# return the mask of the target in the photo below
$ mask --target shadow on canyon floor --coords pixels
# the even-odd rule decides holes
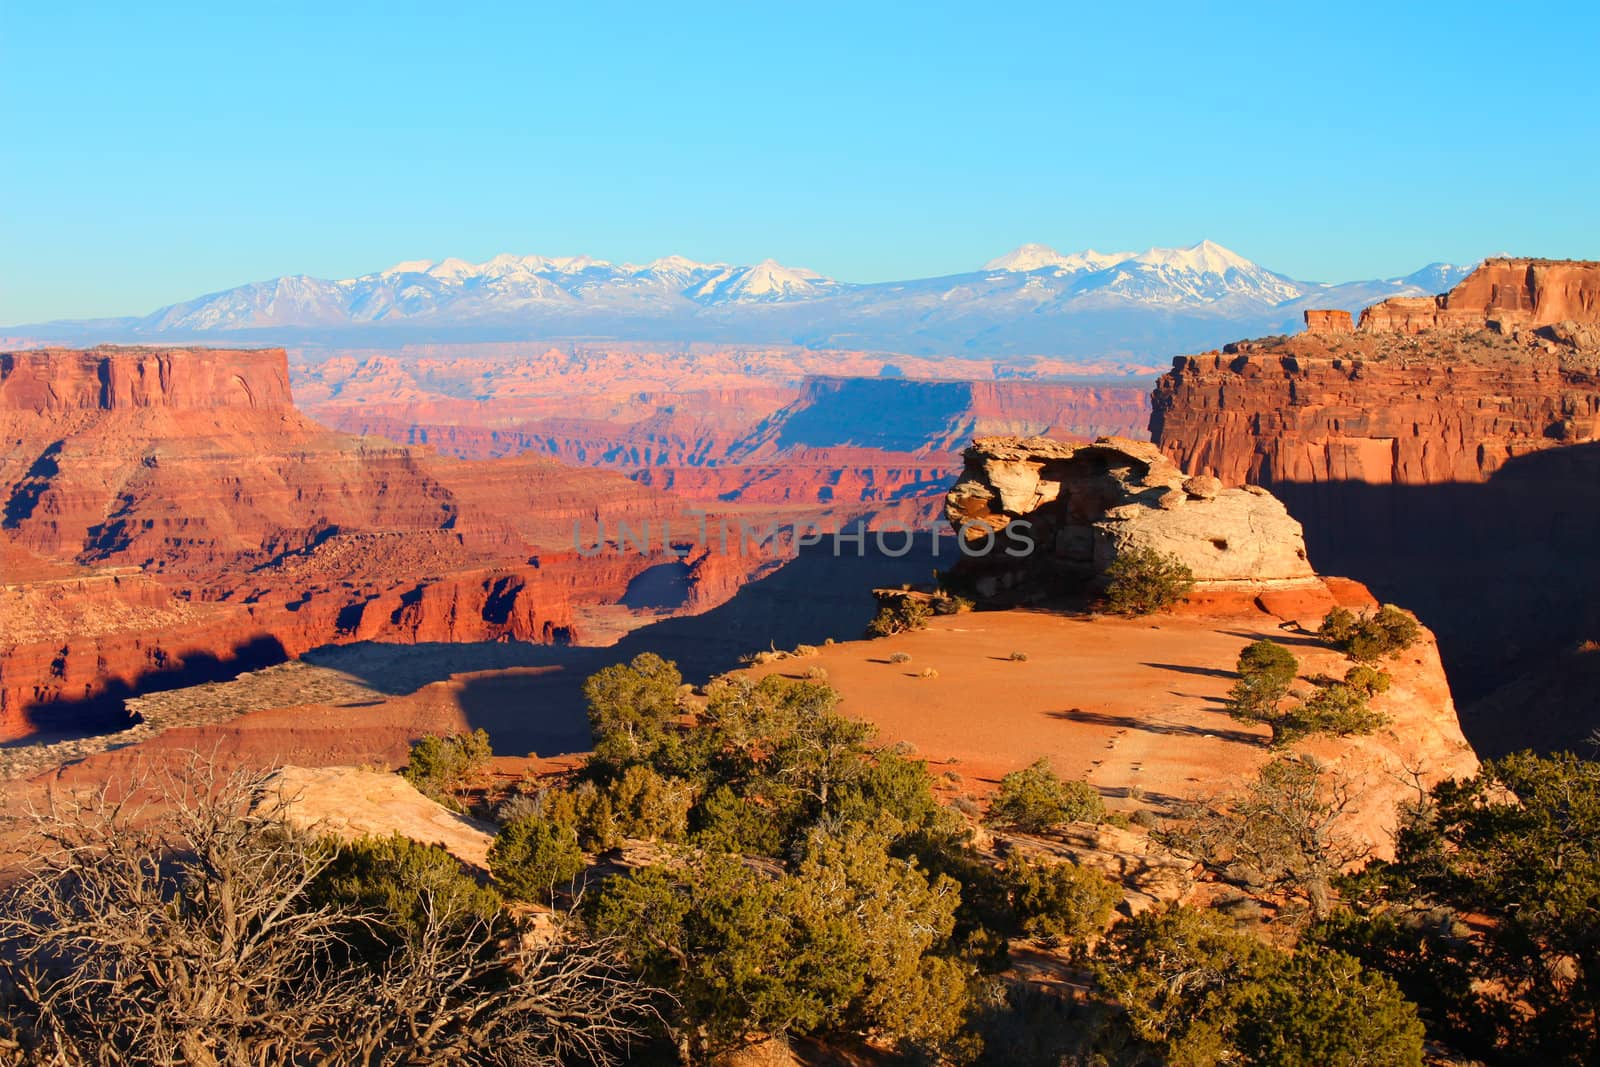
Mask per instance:
[[[1500,689],[1554,671],[1584,641],[1600,639],[1600,443],[1551,449],[1512,459],[1485,484],[1378,485],[1349,481],[1269,484],[1304,526],[1310,558],[1321,572],[1360,579],[1381,599],[1408,607],[1436,632],[1465,733],[1481,755],[1492,756],[1525,747],[1574,748],[1600,723],[1600,692],[1587,685],[1566,686],[1559,694],[1543,686],[1540,706],[1519,707]]]
[[[650,651],[676,662],[687,681],[697,684],[738,665],[740,655],[767,648],[790,649],[801,643],[822,644],[826,639],[851,640],[861,636],[876,609],[871,588],[929,581],[935,568],[949,564],[951,551],[935,556],[930,543],[919,543],[913,551],[897,558],[868,549],[866,556],[834,555],[829,546],[815,546],[775,573],[743,587],[731,600],[703,614],[662,620],[630,633],[610,648],[557,648],[561,670],[506,678],[471,679],[463,689],[459,702],[471,726],[488,729],[498,750],[513,753],[537,751],[544,756],[588,748],[589,738],[581,691],[582,681],[596,670]],[[954,550],[947,537],[942,547]]]
[[[871,588],[929,581],[935,568],[949,565],[954,549],[950,538],[943,538],[944,554],[934,555],[930,539],[899,558],[878,553],[869,545],[864,555],[835,555],[829,545],[814,546],[774,573],[743,587],[731,600],[703,614],[662,620],[635,630],[610,647],[546,646],[512,643],[452,645],[390,645],[370,643],[320,648],[302,657],[306,662],[345,674],[367,688],[393,697],[408,694],[454,675],[497,672],[463,679],[456,700],[469,728],[488,730],[497,752],[514,755],[534,752],[546,756],[586,750],[590,744],[581,686],[592,672],[650,651],[676,662],[687,681],[697,684],[738,665],[740,655],[759,650],[859,638],[876,609]]]
[[[0,742],[0,748],[11,748],[85,737],[121,730],[131,725],[125,703],[129,698],[231,679],[244,672],[280,664],[289,659],[287,651],[276,637],[262,636],[244,642],[225,655],[191,651],[170,667],[146,672],[133,679],[113,679],[96,695],[73,699],[58,699],[24,709],[33,732],[22,738]]]

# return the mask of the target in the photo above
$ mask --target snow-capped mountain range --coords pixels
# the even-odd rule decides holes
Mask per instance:
[[[1435,263],[1405,277],[1331,285],[1299,281],[1273,272],[1209,240],[1185,248],[1153,248],[1140,253],[1060,252],[1040,244],[1027,244],[968,273],[899,282],[854,284],[768,260],[750,266],[698,262],[674,255],[640,265],[574,257],[500,255],[476,265],[457,258],[408,261],[354,278],[330,281],[297,274],[237,287],[170,306],[142,318],[49,324],[40,336],[129,340],[157,337],[358,344],[413,338],[434,340],[613,339],[791,344],[955,355],[1164,356],[1257,334],[1297,329],[1304,307],[1358,307],[1387,297],[1447,290],[1471,268]]]

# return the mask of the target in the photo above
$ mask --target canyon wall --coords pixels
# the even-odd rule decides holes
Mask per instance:
[[[201,409],[229,408],[279,412],[292,407],[286,354],[282,349],[264,350],[125,348],[107,346],[88,353],[54,348],[0,354],[0,411],[54,414],[88,409],[110,411],[144,408]]]
[[[1600,539],[1594,536],[1600,488],[1600,263],[1491,259],[1453,290],[1420,307],[1395,299],[1368,309],[1355,333],[1317,332],[1232,345],[1219,352],[1178,358],[1153,392],[1151,435],[1164,452],[1188,472],[1269,487],[1305,525],[1309,550],[1323,567],[1363,580],[1381,596],[1414,609],[1436,632],[1474,744],[1491,753],[1527,743],[1573,744],[1592,724],[1592,709],[1573,709],[1536,739],[1518,738],[1501,703],[1477,703],[1491,692],[1558,659],[1579,643],[1600,636]]]
[[[1364,309],[1359,319],[1362,330],[1414,333],[1436,330],[1476,330],[1492,324],[1500,332],[1554,325],[1564,321],[1593,322],[1600,318],[1600,270],[1594,262],[1517,258],[1490,258],[1448,293],[1429,298],[1394,298]]]
[[[123,696],[152,687],[191,682],[292,656],[323,643],[377,639],[410,642],[489,640],[566,641],[582,635],[575,606],[615,602],[654,559],[647,553],[583,555],[573,550],[579,531],[591,538],[597,519],[693,529],[675,498],[611,472],[575,469],[533,455],[489,463],[446,458],[428,450],[328,431],[293,408],[283,350],[125,349],[0,353],[0,739],[117,719]],[[735,577],[718,573],[699,596],[728,591]],[[759,560],[737,560],[732,569],[759,567]]]
[[[1141,385],[1006,378],[937,378],[941,370],[1001,376],[1003,368],[907,358],[906,367],[856,354],[835,354],[836,373],[816,373],[824,358],[814,353],[696,352],[692,366],[679,354],[623,351],[477,356],[451,363],[433,358],[335,357],[299,368],[314,399],[307,409],[326,425],[475,459],[535,452],[569,463],[616,469],[703,507],[751,505],[765,509],[820,509],[844,521],[891,518],[924,524],[936,513],[945,482],[959,466],[958,452],[973,436],[1045,434],[1078,441],[1105,435],[1142,436],[1147,422],[1148,398]]]

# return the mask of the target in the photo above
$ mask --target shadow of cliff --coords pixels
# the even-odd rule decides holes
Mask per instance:
[[[515,643],[477,646],[345,646],[320,649],[302,658],[347,673],[383,693],[407,693],[457,672],[532,668],[465,680],[456,701],[470,729],[486,729],[498,753],[551,756],[587,750],[591,745],[581,684],[592,672],[650,651],[676,662],[686,682],[698,684],[739,665],[739,657],[752,651],[859,638],[877,608],[871,588],[930,581],[933,569],[949,565],[955,549],[951,538],[944,537],[935,556],[931,539],[919,539],[911,552],[897,558],[880,553],[869,543],[861,556],[849,545],[837,556],[828,542],[810,547],[777,571],[742,587],[732,599],[702,614],[662,620],[635,630],[610,647],[538,646]]]
[[[1310,558],[1320,572],[1360,579],[1381,599],[1412,609],[1438,635],[1441,654],[1467,737],[1482,756],[1523,748],[1575,747],[1600,721],[1600,691],[1588,690],[1558,715],[1518,716],[1502,701],[1491,706],[1484,698],[1521,677],[1544,670],[1584,640],[1600,639],[1600,444],[1583,444],[1542,451],[1508,461],[1486,484],[1378,485],[1347,481],[1268,484],[1304,526]]]
[[[244,672],[284,663],[289,658],[287,651],[276,637],[263,636],[238,644],[227,653],[187,652],[171,667],[143,672],[133,678],[112,678],[91,695],[31,703],[23,709],[31,730],[27,736],[1,743],[0,748],[20,747],[53,741],[80,738],[126,729],[136,723],[124,702],[133,697],[231,679]]]

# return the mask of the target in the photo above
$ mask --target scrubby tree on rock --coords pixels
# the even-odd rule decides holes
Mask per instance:
[[[1104,801],[1088,782],[1063,779],[1055,773],[1048,759],[1041,758],[1026,768],[1003,776],[989,807],[987,822],[1026,833],[1045,833],[1073,821],[1101,822],[1105,817]]]

